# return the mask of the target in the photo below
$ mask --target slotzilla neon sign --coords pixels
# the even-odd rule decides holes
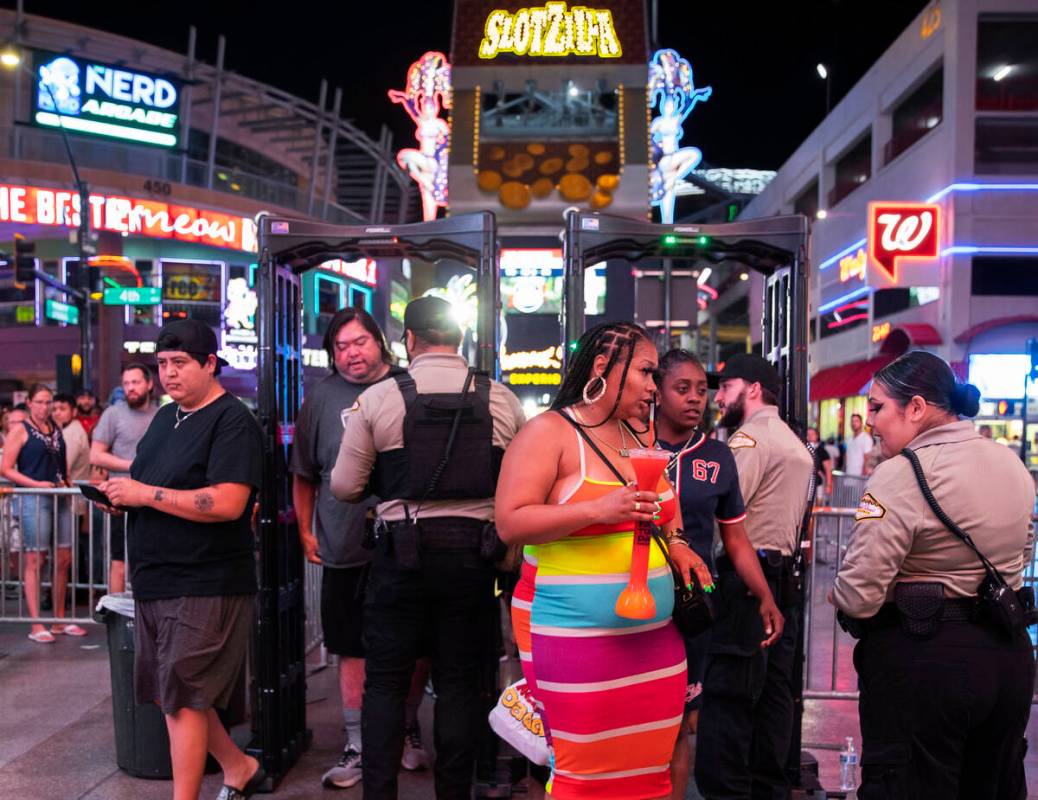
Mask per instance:
[[[503,52],[523,56],[596,56],[602,58],[617,58],[623,54],[610,11],[578,7],[567,10],[565,2],[550,2],[541,7],[522,8],[515,12],[495,10],[488,15],[485,25],[485,36],[480,45],[478,54],[481,59],[493,59]]]
[[[89,198],[90,225],[94,229],[126,234],[193,242],[248,252],[257,251],[256,229],[253,220],[190,207],[148,200],[90,193]],[[29,186],[0,185],[0,222],[70,227],[75,229],[80,223],[80,199],[76,192]]]

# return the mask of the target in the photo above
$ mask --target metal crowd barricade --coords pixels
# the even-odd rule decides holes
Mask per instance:
[[[832,495],[829,499],[827,506],[839,508],[856,508],[864,492],[864,488],[868,479],[866,476],[852,475],[836,470],[833,474],[832,483]]]
[[[112,527],[109,514],[94,515],[91,506],[76,488],[25,488],[0,483],[0,622],[18,622],[48,624],[75,623],[94,623],[92,613],[98,601],[108,590]],[[31,613],[26,588],[36,594],[37,612]],[[50,610],[45,614],[42,605],[48,592],[50,597]],[[57,617],[59,603],[68,615]]]
[[[854,640],[838,626],[835,607],[826,601],[847,550],[856,511],[857,497],[852,507],[819,507],[813,510],[813,545],[809,550],[809,596],[805,597],[805,631],[804,698],[808,700],[858,700],[857,675],[852,659]],[[1033,552],[1024,572],[1024,585],[1038,591],[1038,571]],[[1035,653],[1038,657],[1038,632],[1033,627],[1029,631]],[[1038,685],[1031,702],[1038,705]],[[1037,516],[1032,524],[1038,524]]]
[[[323,633],[321,617],[321,587],[323,566],[304,559],[304,626],[305,654],[309,655],[317,647],[322,647],[322,664],[326,661],[323,645]]]

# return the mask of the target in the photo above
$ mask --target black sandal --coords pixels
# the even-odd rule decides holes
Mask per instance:
[[[240,789],[224,784],[216,800],[247,800],[258,791],[266,780],[267,776],[261,765],[246,784]]]

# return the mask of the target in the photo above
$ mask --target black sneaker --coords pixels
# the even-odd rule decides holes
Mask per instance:
[[[420,728],[417,721],[406,730],[404,748],[400,765],[406,770],[413,771],[427,769],[430,765],[430,759],[422,745]]]

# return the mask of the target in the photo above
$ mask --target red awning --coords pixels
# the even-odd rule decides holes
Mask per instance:
[[[814,402],[829,399],[859,395],[862,389],[871,379],[875,372],[892,361],[895,356],[888,354],[883,354],[873,358],[821,370],[810,379],[809,401]]]
[[[931,325],[923,323],[911,323],[909,324],[901,324],[892,330],[883,342],[880,350],[880,354],[900,355],[906,352],[913,346],[926,346],[943,344],[943,340],[939,332]]]
[[[1038,322],[1038,316],[1034,315],[1019,315],[993,319],[980,323],[971,327],[956,337],[955,342],[959,344],[964,344],[969,342],[979,335],[989,330],[1002,326],[1021,323],[1033,323]]]

